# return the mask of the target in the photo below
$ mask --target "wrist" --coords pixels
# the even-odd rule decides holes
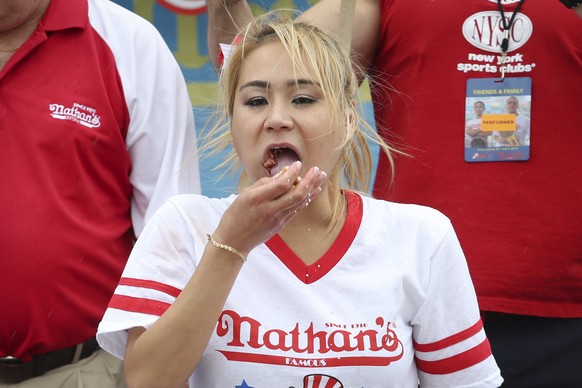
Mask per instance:
[[[215,247],[231,253],[232,254],[239,256],[243,263],[246,262],[247,259],[246,255],[241,252],[237,249],[227,244],[222,243],[218,242],[209,234],[207,234],[208,242]]]

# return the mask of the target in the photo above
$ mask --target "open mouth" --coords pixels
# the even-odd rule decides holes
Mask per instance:
[[[294,162],[299,160],[299,157],[296,152],[289,148],[285,147],[277,147],[269,150],[267,157],[263,164],[264,168],[268,171],[270,176],[274,176],[285,168],[289,166]]]

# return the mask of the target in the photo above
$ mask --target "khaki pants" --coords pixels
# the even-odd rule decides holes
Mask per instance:
[[[41,376],[27,380],[18,384],[4,384],[0,383],[0,388],[10,387],[13,388],[118,388],[125,388],[122,361],[107,353],[106,351],[99,349],[93,355],[74,364],[66,365],[48,372]]]

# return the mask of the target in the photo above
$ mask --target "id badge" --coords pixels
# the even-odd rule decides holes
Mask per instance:
[[[530,77],[507,77],[502,79],[496,78],[480,78],[468,79],[466,92],[464,144],[465,161],[470,162],[520,161],[529,160],[530,154],[530,134],[532,83]]]

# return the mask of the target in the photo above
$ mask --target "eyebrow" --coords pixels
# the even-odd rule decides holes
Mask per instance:
[[[239,88],[239,92],[245,88],[252,87],[256,87],[266,89],[269,87],[269,83],[266,81],[257,80],[253,80],[246,83]],[[302,85],[315,85],[319,87],[319,83],[312,80],[306,79],[299,79],[297,80],[291,80],[287,82],[287,87],[294,87]]]

